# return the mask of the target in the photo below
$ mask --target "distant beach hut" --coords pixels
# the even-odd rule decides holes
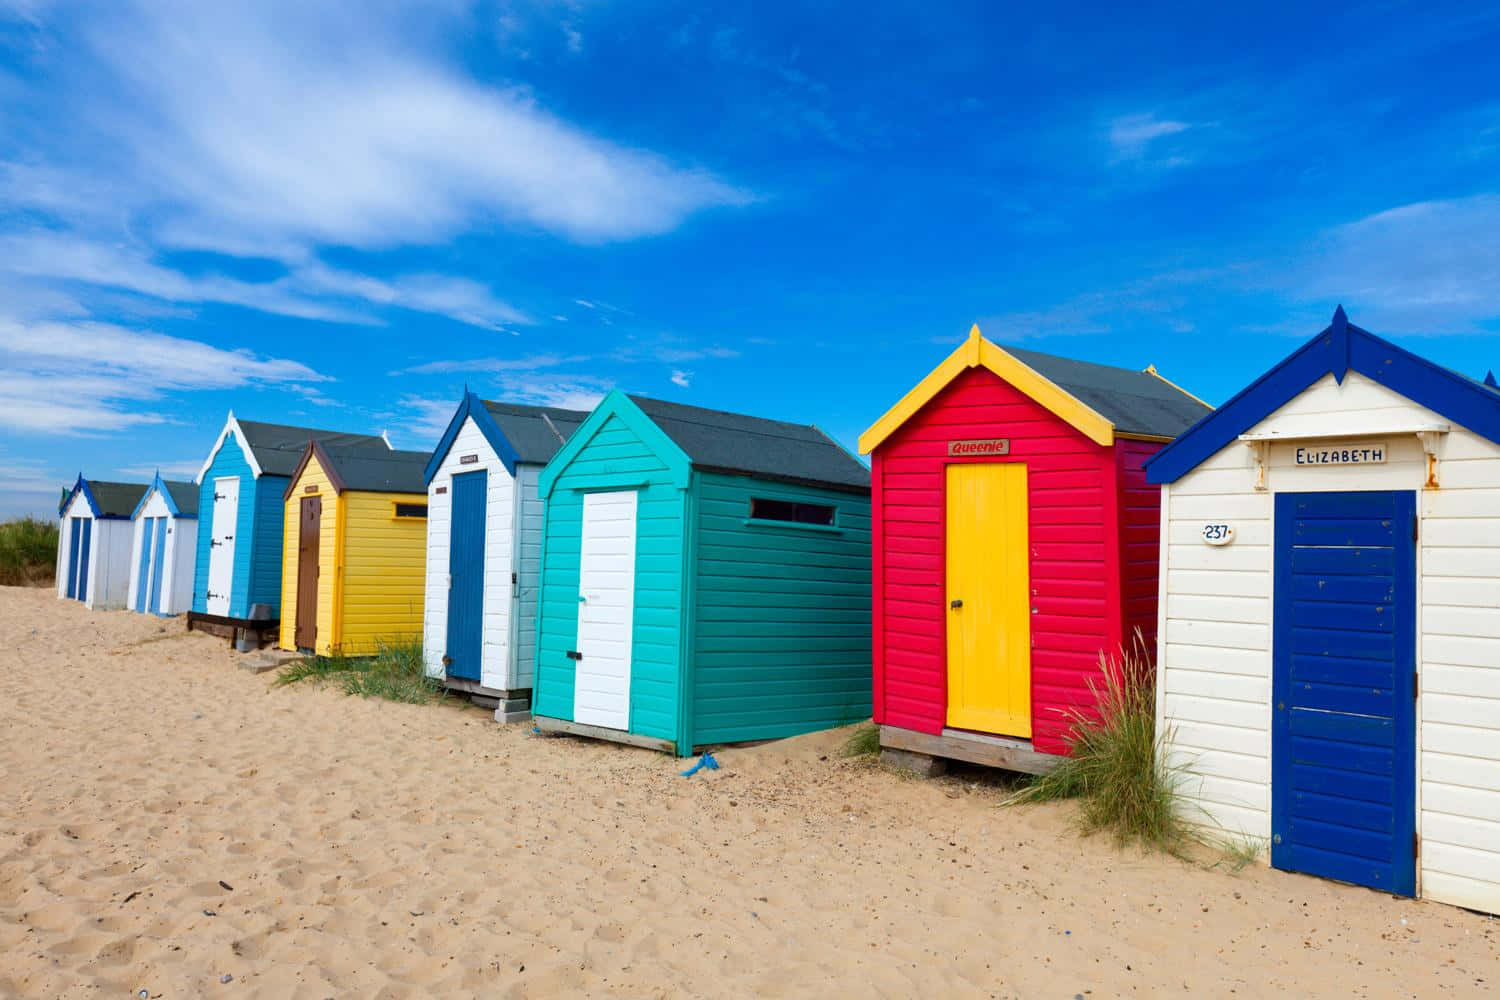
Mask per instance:
[[[146,485],[90,480],[80,475],[61,505],[57,579],[58,597],[80,601],[92,610],[125,608],[130,588],[132,514],[146,489]]]
[[[540,471],[589,414],[579,411],[487,401],[469,393],[463,398],[425,469],[428,509],[424,644],[426,672],[451,687],[499,700],[495,718],[510,722],[529,715],[535,660],[537,596],[540,573],[543,505],[536,489]]]
[[[427,502],[423,478],[428,452],[377,450],[365,446],[341,452],[316,440],[308,444],[283,493],[283,551],[280,646],[289,650],[307,650],[320,654],[366,655],[376,653],[379,643],[418,640],[422,635]]]
[[[991,343],[974,327],[966,341],[865,432],[859,448],[872,456],[874,511],[874,711],[882,746],[902,753],[890,755],[925,770],[948,758],[1025,771],[1046,771],[1067,748],[1070,710],[1091,705],[1101,654],[1117,655],[1138,628],[1150,642],[1157,623],[1158,495],[1145,481],[1142,463],[1211,408],[1153,372],[1099,365]]]
[[[545,503],[534,718],[542,730],[569,732],[687,754],[705,744],[782,737],[859,720],[869,711],[869,473],[858,460],[817,428],[624,395],[616,390],[600,403],[541,473],[538,490]]]
[[[254,605],[265,605],[273,623],[280,615],[284,496],[290,477],[302,458],[310,439],[345,450],[357,449],[379,454],[391,451],[383,437],[241,420],[230,414],[198,476],[200,518],[205,522],[198,534],[190,628],[198,621],[217,626],[265,626],[248,620]]]
[[[1469,379],[1352,325],[1340,307],[1330,325],[1149,461],[1146,474],[1162,493],[1162,622],[1158,658],[1158,731],[1167,733],[1171,761],[1187,769],[1182,794],[1212,825],[1269,844],[1272,866],[1500,913],[1500,392],[1490,383]]]
[[[135,508],[129,589],[127,607],[138,612],[168,616],[182,613],[191,607],[193,572],[197,543],[199,490],[195,483],[163,480],[159,471]]]

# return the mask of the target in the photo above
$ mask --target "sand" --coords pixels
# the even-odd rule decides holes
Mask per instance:
[[[925,782],[837,756],[840,732],[718,753],[724,769],[680,778],[682,763],[653,752],[499,726],[473,706],[399,706],[312,687],[270,688],[271,676],[247,673],[223,640],[185,633],[182,623],[120,612],[93,613],[39,590],[0,587],[0,805],[0,996],[178,997],[633,996],[1158,996],[1477,996],[1500,984],[1500,922],[1477,914],[1253,866],[1236,873],[1144,854],[1073,833],[1069,805],[1000,809],[1005,784],[979,770]]]

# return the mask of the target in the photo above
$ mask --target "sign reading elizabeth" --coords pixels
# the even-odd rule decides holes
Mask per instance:
[[[1010,453],[1010,439],[986,439],[984,440],[969,440],[949,441],[947,454],[951,457],[960,456],[1004,456]]]
[[[1295,465],[1300,466],[1355,464],[1378,464],[1386,462],[1387,449],[1384,442],[1355,445],[1346,445],[1322,447],[1297,447],[1295,453]]]

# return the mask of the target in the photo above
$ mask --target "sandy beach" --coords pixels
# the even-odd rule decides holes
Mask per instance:
[[[622,995],[627,996],[1247,996],[1476,996],[1500,984],[1500,920],[1255,866],[1236,873],[1144,854],[1073,834],[1068,805],[1002,810],[1003,782],[975,770],[924,783],[837,755],[843,732],[718,753],[723,769],[680,778],[682,763],[657,753],[494,725],[487,712],[458,703],[421,707],[355,699],[319,687],[270,688],[272,676],[243,671],[223,640],[185,633],[183,624],[123,612],[91,613],[44,590],[0,588],[0,638],[8,663],[0,689],[0,996],[349,997]]]

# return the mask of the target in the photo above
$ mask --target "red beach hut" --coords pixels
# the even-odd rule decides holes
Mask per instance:
[[[947,757],[1037,773],[1066,751],[1067,709],[1088,703],[1101,652],[1116,652],[1138,628],[1152,650],[1157,629],[1159,493],[1146,482],[1142,464],[1168,441],[1211,412],[1210,406],[1156,374],[1083,362],[995,344],[983,338],[976,324],[966,341],[861,436],[860,451],[872,457],[874,715],[883,748],[903,752],[901,762],[933,773]]]

